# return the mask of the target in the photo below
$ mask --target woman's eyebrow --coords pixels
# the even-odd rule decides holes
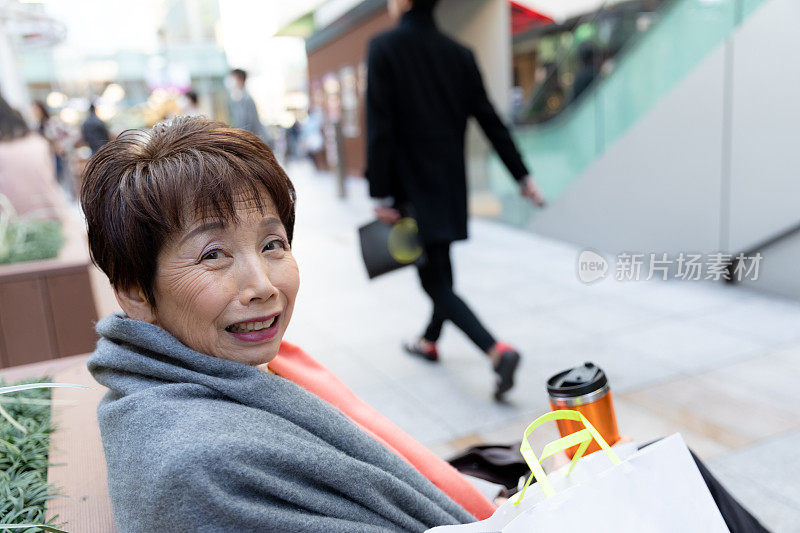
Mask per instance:
[[[261,223],[262,226],[268,229],[283,229],[284,227],[282,222],[279,218],[275,217],[268,217],[263,219]]]
[[[179,244],[182,244],[196,235],[208,231],[213,230],[220,229],[224,227],[223,223],[219,221],[210,221],[200,225],[189,232],[182,238]]]

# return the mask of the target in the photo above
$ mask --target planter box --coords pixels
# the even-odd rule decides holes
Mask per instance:
[[[94,351],[97,337],[93,327],[98,318],[90,280],[91,266],[82,221],[69,217],[63,228],[66,239],[64,246],[57,258],[19,263],[0,266],[0,368],[10,367]]]

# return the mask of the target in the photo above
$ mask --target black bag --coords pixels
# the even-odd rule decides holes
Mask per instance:
[[[368,275],[370,279],[412,264],[417,264],[425,260],[421,245],[419,243],[416,222],[410,218],[404,218],[394,225],[386,224],[380,220],[376,220],[358,228],[362,256]]]
[[[496,444],[492,445],[482,445],[470,447],[447,461],[460,472],[478,478],[500,485],[512,490],[518,486],[521,477],[526,477],[531,474],[529,468],[520,452],[520,444],[506,445]]]

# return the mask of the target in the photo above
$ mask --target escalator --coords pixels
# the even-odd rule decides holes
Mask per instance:
[[[502,220],[544,235],[613,254],[630,251],[676,255],[681,252],[755,252],[768,248],[759,288],[800,297],[800,279],[792,275],[800,256],[800,212],[795,205],[800,189],[796,158],[797,142],[800,137],[800,101],[795,94],[800,82],[800,32],[800,4],[795,0],[664,0],[646,29],[635,33],[613,58],[613,68],[607,68],[575,99],[567,88],[561,101],[551,99],[556,111],[550,114],[518,113],[514,134],[521,152],[545,193],[549,206],[539,211],[523,201],[497,158],[489,159],[488,186],[502,204]],[[557,70],[566,71],[575,60],[575,45],[572,54],[556,62]]]
[[[560,108],[555,116],[537,124],[517,126],[515,135],[524,157],[536,174],[550,201],[556,201],[569,186],[576,179],[622,135],[674,87],[713,50],[721,44],[764,0],[673,0],[662,3],[651,26],[637,35],[633,35],[615,55],[613,70],[597,79],[577,100]],[[614,5],[607,2],[600,11],[585,16],[576,26],[593,22]],[[491,179],[495,194],[506,196],[513,188],[503,186],[504,179]],[[575,50],[559,57],[559,63],[575,63]],[[494,160],[492,174],[502,173],[499,161]],[[564,94],[563,101],[570,101],[570,95]],[[545,94],[538,99],[548,99]]]

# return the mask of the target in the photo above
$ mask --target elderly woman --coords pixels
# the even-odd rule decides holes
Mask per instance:
[[[185,117],[146,131],[127,132],[103,148],[88,162],[81,196],[93,258],[109,278],[124,314],[107,317],[96,325],[101,338],[88,366],[96,380],[110,389],[98,409],[114,511],[119,531],[422,531],[436,525],[468,522],[489,516],[495,508],[464,477],[363,402],[311,357],[282,339],[292,315],[299,284],[298,268],[291,251],[296,197],[293,186],[267,146],[253,134],[203,119]]]

